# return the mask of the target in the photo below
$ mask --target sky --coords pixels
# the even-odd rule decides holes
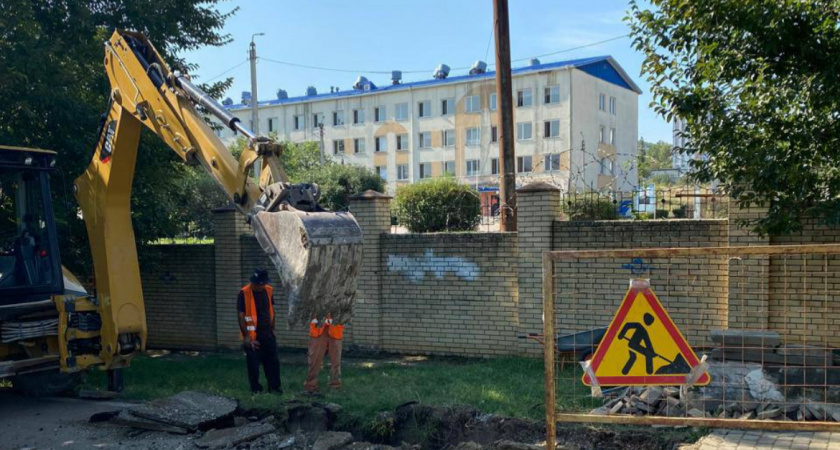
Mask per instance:
[[[378,85],[390,84],[390,70],[402,70],[404,82],[429,79],[437,64],[444,63],[453,68],[451,76],[468,72],[454,68],[469,67],[477,58],[491,65],[495,60],[492,36],[492,0],[379,0],[295,0],[233,0],[219,4],[220,11],[227,12],[238,6],[239,10],[227,22],[223,30],[234,39],[224,47],[209,47],[185,53],[184,57],[200,66],[193,74],[201,82],[233,77],[233,87],[227,94],[238,103],[242,91],[250,91],[250,73],[247,61],[249,44],[254,33],[266,33],[255,38],[259,60],[257,64],[259,100],[273,99],[280,87],[293,96],[303,95],[308,85],[315,86],[319,93],[328,92],[331,85],[349,89],[361,74]],[[628,9],[627,0],[510,0],[509,7],[513,67],[525,66],[528,62],[514,60],[575,48],[626,35],[630,27],[622,20]],[[671,140],[671,126],[649,107],[651,100],[649,85],[640,73],[643,56],[632,48],[630,38],[625,36],[609,42],[540,58],[542,63],[591,56],[612,55],[644,92],[639,96],[639,136],[648,141]],[[304,65],[349,70],[345,72],[310,69],[271,62],[267,59]]]

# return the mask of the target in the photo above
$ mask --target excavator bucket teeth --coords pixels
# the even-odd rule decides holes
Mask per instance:
[[[307,323],[313,318],[323,319],[329,313],[337,323],[345,323],[351,319],[361,261],[363,240],[361,229],[351,214],[342,212],[302,212],[295,209],[275,212],[260,212],[252,217],[252,225],[258,241],[275,266],[280,279],[281,287],[289,292],[289,303],[288,320],[290,326]]]

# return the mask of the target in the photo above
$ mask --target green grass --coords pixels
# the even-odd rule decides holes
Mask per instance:
[[[210,244],[214,243],[214,237],[182,237],[180,238],[162,238],[152,242],[152,245],[159,245],[186,244],[191,245]]]
[[[349,414],[358,418],[373,417],[377,412],[391,410],[403,403],[414,401],[437,405],[470,404],[484,412],[517,417],[539,419],[544,417],[543,365],[541,360],[522,358],[474,359],[450,359],[415,357],[394,357],[385,359],[344,359],[343,364],[343,388],[337,391],[326,389],[328,366],[321,373],[321,386],[325,396],[323,401],[341,404]],[[183,390],[194,390],[234,397],[246,408],[275,408],[285,401],[298,397],[305,377],[305,353],[281,354],[281,377],[285,394],[281,397],[266,394],[252,395],[248,389],[244,357],[239,352],[203,354],[192,356],[176,354],[156,358],[147,356],[138,357],[125,373],[126,390],[123,397],[130,399],[149,399],[171,395]],[[87,378],[88,388],[103,388],[106,378],[99,372],[93,372]]]

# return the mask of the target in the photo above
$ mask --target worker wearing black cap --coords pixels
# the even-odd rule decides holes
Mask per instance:
[[[267,284],[269,280],[267,270],[257,268],[250,278],[250,283],[242,288],[239,293],[237,304],[240,330],[243,338],[243,347],[245,351],[249,382],[252,393],[257,393],[263,390],[259,382],[259,368],[262,363],[267,380],[269,392],[282,393],[279,375],[279,363],[274,328],[273,287]]]

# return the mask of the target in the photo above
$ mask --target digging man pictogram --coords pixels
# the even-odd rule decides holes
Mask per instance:
[[[624,326],[619,334],[618,339],[627,339],[630,351],[628,360],[622,370],[622,375],[627,375],[634,365],[637,359],[637,353],[645,357],[646,374],[653,374],[654,358],[658,356],[654,349],[647,330],[643,325],[637,322],[628,322]],[[654,322],[654,317],[648,313],[644,313],[643,320],[646,326],[651,326]],[[633,329],[633,335],[628,339],[627,333]]]

